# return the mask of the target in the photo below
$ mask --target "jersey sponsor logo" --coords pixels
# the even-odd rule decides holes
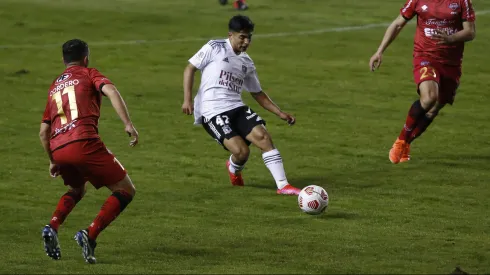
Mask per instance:
[[[421,8],[423,12],[427,12],[428,10],[428,6],[427,5],[423,5]]]
[[[446,27],[444,28],[436,28],[438,29],[437,30],[442,31],[442,32],[448,34],[446,35],[451,35],[457,32],[457,30],[452,28]],[[424,28],[424,32],[426,36],[427,37],[431,37],[435,34],[436,30],[432,28]]]
[[[53,94],[62,90],[68,87],[77,85],[79,84],[79,80],[77,79],[73,79],[75,80],[70,80],[62,83],[56,86],[50,91],[50,95],[54,95]]]
[[[425,21],[425,24],[428,25],[440,26],[451,25],[456,23],[456,20],[446,20],[448,19],[438,20],[433,18]]]
[[[249,120],[257,115],[258,114],[254,113],[248,116],[246,116],[246,119]]]
[[[67,80],[73,75],[70,73],[65,73],[60,76],[59,77],[56,81],[56,83],[59,83]]]
[[[245,80],[241,78],[234,75],[230,72],[223,70],[222,69],[220,75],[218,84],[224,86],[229,90],[238,93],[240,93]]]
[[[73,120],[67,124],[63,125],[62,127],[58,128],[55,129],[55,133],[53,134],[52,138],[60,134],[65,133],[70,130],[71,130],[76,127],[75,123],[77,122],[76,118],[75,120]]]
[[[459,4],[458,3],[454,3],[454,2],[450,4],[449,3],[449,8],[454,11],[458,9],[459,8]]]
[[[428,61],[421,61],[420,65],[422,66],[426,66],[430,65],[430,62]]]

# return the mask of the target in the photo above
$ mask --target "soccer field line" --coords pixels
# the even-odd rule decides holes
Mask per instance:
[[[392,22],[386,22],[384,23],[368,24],[364,25],[350,26],[311,30],[288,32],[283,32],[259,34],[255,34],[253,38],[269,38],[293,36],[302,36],[338,32],[345,32],[370,29],[381,27],[386,27]],[[212,39],[219,39],[223,37],[209,38],[201,38],[195,37],[193,38],[172,39],[154,40],[133,40],[111,41],[100,41],[88,42],[91,47],[96,46],[106,46],[129,45],[159,44],[161,44],[206,41]],[[58,44],[20,44],[18,45],[0,45],[0,49],[30,49],[44,47],[44,48],[57,47],[61,46]],[[482,10],[475,13],[480,16],[490,13],[490,10]],[[415,23],[413,19],[410,23]]]

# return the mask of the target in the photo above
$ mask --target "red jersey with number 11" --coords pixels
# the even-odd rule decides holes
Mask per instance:
[[[450,35],[463,29],[462,25],[464,21],[472,22],[476,19],[471,0],[407,0],[406,4],[401,9],[401,14],[405,19],[410,20],[416,15],[417,17],[417,25],[414,43],[414,57],[426,57],[444,64],[449,65],[460,66],[462,61],[464,46],[464,42],[460,42],[447,45],[436,44],[439,42],[431,37],[436,30],[440,30]]]
[[[102,93],[101,90],[103,85],[108,84],[112,84],[112,82],[100,73],[97,69],[78,66],[70,66],[61,75],[54,80],[49,90],[47,102],[42,121],[51,125],[51,131],[50,148],[52,151],[68,143],[79,140],[95,138],[99,138],[98,131],[98,122],[100,115],[100,110]]]

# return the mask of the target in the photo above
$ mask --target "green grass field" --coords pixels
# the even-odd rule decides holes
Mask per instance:
[[[274,181],[262,161],[260,153],[255,147],[244,173],[246,188],[233,188],[229,183],[224,163],[228,156],[203,129],[192,125],[192,118],[181,113],[183,69],[188,59],[210,38],[226,36],[228,19],[237,12],[214,1],[126,0],[0,0],[0,91],[1,162],[0,173],[0,273],[68,273],[73,274],[134,273],[296,273],[429,273],[448,274],[458,265],[470,273],[490,273],[490,188],[489,96],[490,3],[485,0],[473,0],[477,15],[477,38],[466,47],[462,83],[454,106],[446,108],[424,135],[413,144],[411,162],[393,166],[388,159],[388,151],[403,125],[408,108],[416,97],[412,76],[411,60],[414,25],[409,25],[386,53],[383,66],[376,74],[368,71],[368,63],[386,28],[375,24],[391,22],[404,2],[399,0],[342,1],[286,0],[249,0],[251,10],[244,12],[256,22],[256,37],[249,51],[257,66],[262,85],[278,105],[297,116],[297,125],[290,127],[258,106],[247,93],[243,97],[268,123],[268,128],[283,157],[289,181],[300,188],[313,183],[322,186],[330,193],[330,206],[326,214],[315,218],[301,213],[295,197],[276,195]],[[99,236],[96,254],[99,264],[92,266],[84,262],[79,248],[72,238],[76,231],[89,225],[110,191],[102,189],[95,193],[92,187],[60,229],[62,260],[53,262],[44,253],[40,234],[65,189],[60,179],[51,179],[47,173],[48,161],[39,142],[38,132],[47,92],[52,79],[62,71],[61,43],[76,36],[91,44],[91,65],[109,76],[123,94],[141,138],[140,146],[130,149],[122,125],[105,98],[99,129],[103,140],[128,170],[137,188],[136,198],[122,215]],[[347,26],[362,26],[354,29],[333,29]],[[324,30],[314,34],[300,33],[313,30]]]

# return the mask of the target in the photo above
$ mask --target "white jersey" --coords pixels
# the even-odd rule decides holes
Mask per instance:
[[[203,115],[207,120],[226,111],[245,105],[241,98],[241,94],[244,89],[249,92],[257,93],[262,91],[252,59],[244,52],[238,55],[234,52],[230,43],[229,39],[224,40],[210,40],[188,61],[202,72],[201,83],[197,94],[194,100],[194,110],[195,124],[201,124]]]

